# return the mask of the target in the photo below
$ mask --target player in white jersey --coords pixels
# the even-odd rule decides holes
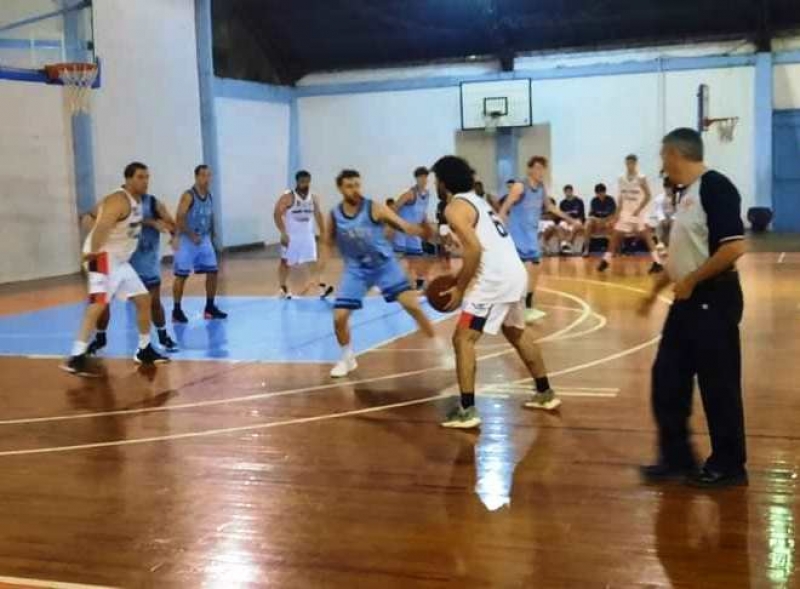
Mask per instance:
[[[296,189],[287,191],[279,197],[274,210],[274,221],[280,233],[281,259],[278,272],[281,298],[291,299],[292,295],[287,283],[291,268],[318,262],[317,239],[317,228],[321,235],[325,227],[318,197],[310,192],[311,174],[304,169],[295,174]],[[317,267],[316,274],[320,297],[325,298],[333,292],[333,288],[323,283]],[[313,285],[309,284],[303,289],[304,293]]]
[[[137,247],[143,218],[141,201],[148,188],[149,171],[144,164],[135,162],[128,165],[124,172],[125,182],[122,188],[105,197],[98,208],[97,220],[86,240],[83,250],[83,257],[88,275],[89,303],[70,356],[60,367],[65,371],[82,376],[96,376],[89,366],[87,352],[88,342],[100,316],[114,296],[124,300],[132,300],[136,306],[139,337],[139,345],[134,358],[137,363],[149,365],[168,362],[168,358],[156,352],[150,343],[150,299],[148,291],[131,265],[130,259]]]
[[[610,238],[608,248],[597,268],[599,272],[605,271],[609,266],[613,258],[618,252],[625,237],[636,236],[646,244],[653,261],[649,273],[657,273],[663,270],[653,237],[652,230],[648,227],[645,212],[652,199],[651,192],[646,177],[640,174],[638,168],[638,159],[636,155],[632,154],[625,157],[626,171],[619,179],[616,220],[614,226],[614,230]]]
[[[499,217],[486,202],[473,191],[474,172],[467,161],[455,156],[445,156],[432,167],[436,177],[439,199],[449,200],[445,213],[446,221],[461,243],[463,252],[463,266],[456,279],[456,286],[447,291],[450,295],[449,310],[455,310],[465,303],[452,340],[456,355],[458,381],[461,394],[459,405],[450,412],[443,423],[443,427],[464,429],[478,427],[481,422],[475,404],[476,344],[484,332],[494,335],[500,331],[515,348],[535,381],[536,390],[525,406],[531,408],[553,410],[561,404],[550,387],[545,366],[535,336],[525,323],[525,301],[528,280],[526,268],[518,256],[514,242]]]

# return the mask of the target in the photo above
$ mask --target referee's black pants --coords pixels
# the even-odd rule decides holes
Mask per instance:
[[[698,382],[711,440],[712,453],[706,463],[706,468],[723,473],[738,473],[744,469],[746,457],[741,380],[741,352],[739,326],[743,311],[743,296],[737,273],[730,272],[697,286],[690,300],[674,302],[664,325],[662,337],[652,372],[652,406],[658,429],[658,439],[661,462],[675,468],[693,467],[696,463],[689,437],[689,422],[695,375]]]

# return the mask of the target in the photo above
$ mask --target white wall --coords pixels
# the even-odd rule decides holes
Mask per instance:
[[[0,283],[67,274],[79,270],[78,222],[73,182],[70,120],[64,109],[62,88],[0,80],[0,186],[0,219],[2,223],[0,234]]]
[[[457,87],[412,91],[372,93],[304,98],[298,100],[300,131],[300,162],[314,177],[315,188],[329,204],[339,198],[335,188],[335,176],[343,168],[355,168],[361,172],[365,194],[380,200],[398,195],[413,184],[413,171],[416,166],[431,166],[439,156],[455,152],[455,132],[460,128],[459,91]]]
[[[279,237],[272,220],[272,213],[277,198],[287,187],[289,143],[289,105],[229,98],[215,98],[217,120],[219,159],[221,170],[221,189],[224,196],[223,215],[223,234],[226,247],[265,241],[271,243],[277,242]]]
[[[774,78],[774,88],[773,103],[775,109],[795,109],[800,108],[800,64],[776,65],[773,72]]]
[[[97,55],[103,60],[102,85],[93,98],[93,113],[95,137],[95,180],[98,199],[122,182],[122,169],[133,160],[143,161],[151,168],[151,192],[166,201],[173,210],[182,191],[193,184],[193,167],[202,162],[202,149],[199,94],[195,31],[194,0],[94,0],[94,24]]]

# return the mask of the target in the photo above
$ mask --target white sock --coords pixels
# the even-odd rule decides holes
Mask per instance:
[[[613,259],[613,253],[608,251],[603,255],[603,260],[607,262],[611,262]]]
[[[348,359],[353,357],[354,356],[354,352],[352,346],[352,344],[349,344],[341,346],[342,352],[342,358],[344,359]]]
[[[88,343],[76,340],[73,345],[71,353],[71,356],[79,356],[85,354],[88,348]]]
[[[149,333],[145,335],[139,335],[139,349],[143,349],[150,345],[151,341],[150,335]]]
[[[661,261],[658,252],[654,250],[650,252],[651,256],[651,257],[655,263],[659,263],[660,265]]]

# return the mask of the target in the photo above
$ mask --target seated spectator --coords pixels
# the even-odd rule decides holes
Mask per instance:
[[[573,186],[568,184],[564,188],[564,198],[559,205],[560,210],[576,221],[576,223],[570,223],[564,220],[559,220],[557,228],[562,254],[570,254],[574,251],[582,251],[584,242],[585,209],[584,200],[575,194]]]
[[[587,245],[591,238],[599,236],[610,236],[616,221],[617,210],[615,200],[608,194],[605,184],[600,183],[595,186],[595,195],[590,204],[589,218],[586,225]],[[588,249],[583,253],[588,256]]]
[[[553,214],[547,211],[547,206],[542,214],[539,225],[539,237],[541,245],[541,252],[546,255],[558,253],[558,226],[557,224],[560,219]],[[555,199],[551,197],[547,197],[553,207],[557,206]],[[551,245],[555,237],[555,246]]]
[[[669,244],[669,239],[672,222],[675,211],[675,191],[673,186],[668,178],[664,178],[663,185],[663,192],[656,196],[648,216],[647,224],[655,233],[657,240],[657,247],[660,254],[664,253]]]

